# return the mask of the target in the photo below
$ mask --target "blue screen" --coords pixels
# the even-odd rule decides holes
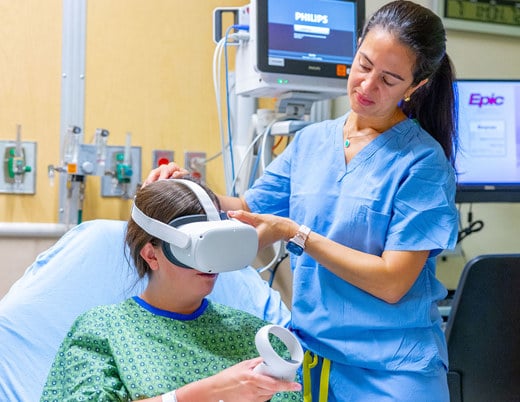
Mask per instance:
[[[268,49],[269,65],[280,66],[288,59],[351,65],[353,60],[356,43],[357,18],[356,3],[333,0],[270,0],[268,10]]]

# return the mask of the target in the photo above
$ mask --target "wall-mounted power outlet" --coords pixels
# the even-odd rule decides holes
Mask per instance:
[[[184,154],[184,166],[190,173],[193,178],[199,181],[204,185],[206,181],[206,152],[198,152],[186,151]]]
[[[153,150],[152,153],[152,169],[154,169],[160,166],[160,165],[167,164],[174,161],[174,152],[170,150]]]

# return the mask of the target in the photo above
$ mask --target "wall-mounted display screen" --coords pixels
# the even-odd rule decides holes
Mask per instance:
[[[460,148],[456,159],[456,165],[458,173],[458,182],[457,201],[462,202],[520,202],[520,80],[481,80],[458,80],[456,84],[457,92],[459,144]]]

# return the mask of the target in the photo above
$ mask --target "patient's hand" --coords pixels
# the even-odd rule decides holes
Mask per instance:
[[[177,397],[179,402],[191,400],[204,401],[249,402],[263,402],[269,400],[276,392],[291,391],[301,391],[301,385],[295,382],[289,382],[273,378],[259,373],[253,372],[254,368],[263,361],[261,357],[247,360],[230,367],[213,376],[185,386],[177,390]]]
[[[143,183],[143,187],[155,181],[162,179],[179,179],[185,176],[189,175],[189,171],[181,167],[174,162],[169,162],[171,163],[165,165],[161,165],[150,172],[146,179]]]

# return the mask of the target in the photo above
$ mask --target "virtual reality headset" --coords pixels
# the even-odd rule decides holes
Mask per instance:
[[[207,273],[218,273],[237,270],[244,268],[252,263],[257,254],[258,248],[258,236],[254,227],[233,219],[223,219],[205,190],[193,181],[179,179],[168,179],[182,184],[190,188],[194,192],[204,209],[207,215],[192,215],[176,218],[167,224],[145,215],[134,203],[131,214],[133,221],[150,235],[162,240],[163,251],[168,260],[178,266],[195,269]]]

